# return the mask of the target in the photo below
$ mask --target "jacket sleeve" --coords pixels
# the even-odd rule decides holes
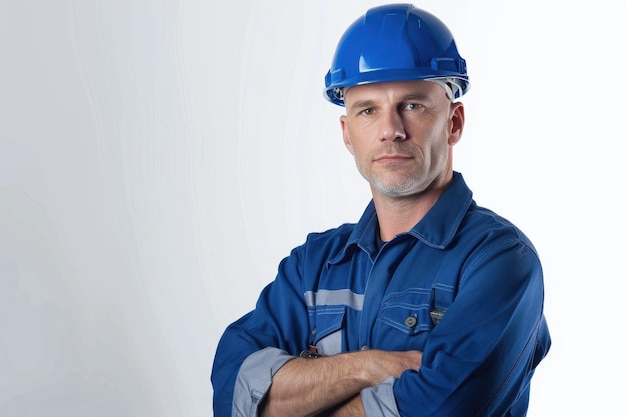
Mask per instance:
[[[213,405],[215,417],[246,416],[257,416],[257,407],[269,388],[273,374],[283,365],[307,346],[308,328],[307,309],[304,299],[299,269],[301,248],[297,248],[281,262],[276,279],[263,290],[259,298],[255,309],[227,327],[219,342],[214,361],[211,379],[214,391]]]
[[[393,390],[399,413],[402,417],[419,416],[503,416],[516,408],[526,410],[530,380],[537,364],[545,356],[550,345],[550,339],[543,315],[543,279],[541,266],[535,251],[523,242],[504,241],[469,257],[461,272],[458,294],[443,318],[432,331],[424,349],[420,372],[406,371],[394,384]]]

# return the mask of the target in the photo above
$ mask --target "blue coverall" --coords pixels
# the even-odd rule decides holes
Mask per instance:
[[[378,386],[360,391],[367,416],[524,416],[527,410],[531,378],[537,365],[547,354],[551,341],[543,311],[544,290],[541,263],[533,245],[518,228],[493,212],[477,206],[460,173],[455,172],[451,183],[423,219],[409,231],[383,243],[378,238],[378,224],[374,204],[370,203],[359,222],[308,236],[306,241],[281,262],[276,279],[264,289],[254,310],[229,326],[222,336],[215,357],[212,376],[215,417],[256,415],[258,405],[271,385],[272,376],[285,362],[314,345],[323,356],[366,348],[388,350],[418,350],[424,352],[419,372],[407,370],[397,379],[391,377]]]

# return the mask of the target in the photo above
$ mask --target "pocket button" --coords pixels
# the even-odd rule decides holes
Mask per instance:
[[[406,326],[410,328],[414,328],[417,324],[417,318],[413,316],[409,316],[405,318],[404,323]]]

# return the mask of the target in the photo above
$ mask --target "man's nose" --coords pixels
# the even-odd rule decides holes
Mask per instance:
[[[406,140],[407,138],[404,122],[399,112],[394,110],[395,111],[391,111],[385,112],[381,120],[381,140],[402,141]]]

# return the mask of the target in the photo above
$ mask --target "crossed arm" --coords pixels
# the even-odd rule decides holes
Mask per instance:
[[[378,350],[366,350],[313,359],[295,358],[286,363],[273,377],[271,387],[260,409],[260,417],[300,416],[304,417],[321,415],[325,417],[363,416],[364,412],[359,394],[362,389],[375,386],[390,377],[399,378],[404,371],[409,369],[418,371],[421,365],[422,352],[416,351],[393,352]]]

